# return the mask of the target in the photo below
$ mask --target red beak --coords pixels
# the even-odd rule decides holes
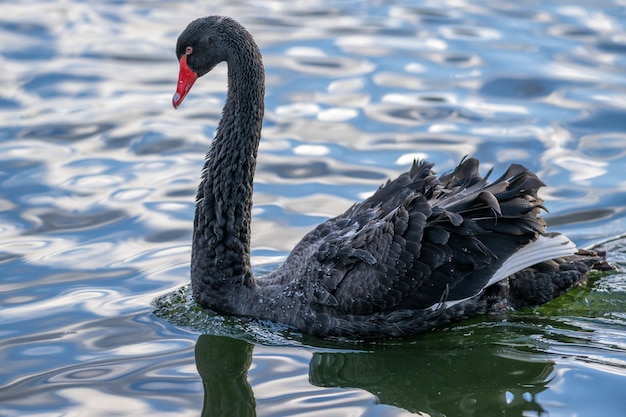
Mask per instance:
[[[187,62],[187,56],[185,53],[180,59],[180,67],[177,88],[172,100],[173,107],[177,109],[184,99],[194,83],[197,79],[198,75],[188,67]]]

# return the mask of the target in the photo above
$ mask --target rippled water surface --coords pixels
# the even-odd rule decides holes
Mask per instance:
[[[578,416],[623,415],[626,403],[626,277],[623,272],[593,276],[587,284],[540,308],[511,314],[505,321],[479,318],[408,340],[362,344],[330,343],[302,336],[277,325],[220,317],[198,310],[186,296],[194,197],[202,161],[216,126],[225,94],[225,65],[200,80],[177,112],[170,107],[179,68],[174,53],[175,38],[191,19],[208,14],[229,14],[244,23],[260,43],[267,69],[266,115],[254,196],[253,260],[259,272],[274,268],[308,229],[372,192],[381,182],[407,168],[414,157],[427,157],[445,172],[467,154],[482,159],[484,169],[504,170],[509,163],[520,162],[539,173],[548,186],[543,191],[550,226],[567,233],[579,246],[603,246],[611,262],[626,270],[626,6],[625,1],[412,1],[408,2],[318,1],[202,2],[123,1],[111,2],[33,1],[0,3],[0,262],[0,416],[254,415],[265,416],[427,416]]]

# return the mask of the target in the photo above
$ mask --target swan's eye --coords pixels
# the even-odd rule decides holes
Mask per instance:
[[[187,46],[185,52],[186,55],[190,55],[193,51],[193,48],[191,46]]]

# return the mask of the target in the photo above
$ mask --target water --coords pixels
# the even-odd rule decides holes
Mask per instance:
[[[414,157],[427,157],[444,172],[469,153],[500,172],[511,162],[520,162],[537,172],[548,185],[543,191],[550,226],[566,233],[581,246],[603,245],[612,263],[626,269],[626,118],[626,10],[624,2],[472,2],[364,2],[360,1],[262,2],[123,2],[40,1],[0,3],[0,71],[3,89],[0,95],[0,389],[0,416],[155,415],[240,415],[278,416],[525,415],[575,416],[624,415],[626,374],[626,279],[623,272],[592,277],[588,284],[539,309],[513,313],[505,320],[479,318],[409,340],[359,344],[323,342],[271,324],[220,317],[197,310],[186,298],[193,202],[203,156],[213,135],[225,93],[225,66],[200,80],[177,112],[170,107],[178,70],[173,48],[178,34],[192,18],[211,13],[233,15],[251,30],[262,47],[267,69],[266,117],[256,177],[252,259],[258,272],[275,267],[304,233],[325,218],[337,214],[407,167]]]

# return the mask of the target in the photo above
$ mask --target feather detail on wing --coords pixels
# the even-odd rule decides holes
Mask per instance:
[[[532,245],[544,232],[545,224],[538,214],[543,204],[536,191],[544,184],[533,174],[520,165],[512,165],[500,178],[490,183],[478,173],[478,160],[468,159],[461,162],[453,172],[440,176],[434,174],[430,163],[417,161],[407,173],[382,186],[368,199],[355,205],[344,214],[325,223],[317,251],[311,256],[309,268],[319,271],[315,296],[322,310],[332,309],[335,314],[365,315],[385,311],[408,309],[431,309],[454,304],[480,294],[485,287],[536,262],[571,254],[571,242],[550,234]]]
[[[576,254],[578,250],[574,244],[564,235],[556,233],[540,235],[536,240],[530,243],[511,255],[492,276],[487,283],[487,287],[505,278],[533,265],[552,259],[570,256]]]

